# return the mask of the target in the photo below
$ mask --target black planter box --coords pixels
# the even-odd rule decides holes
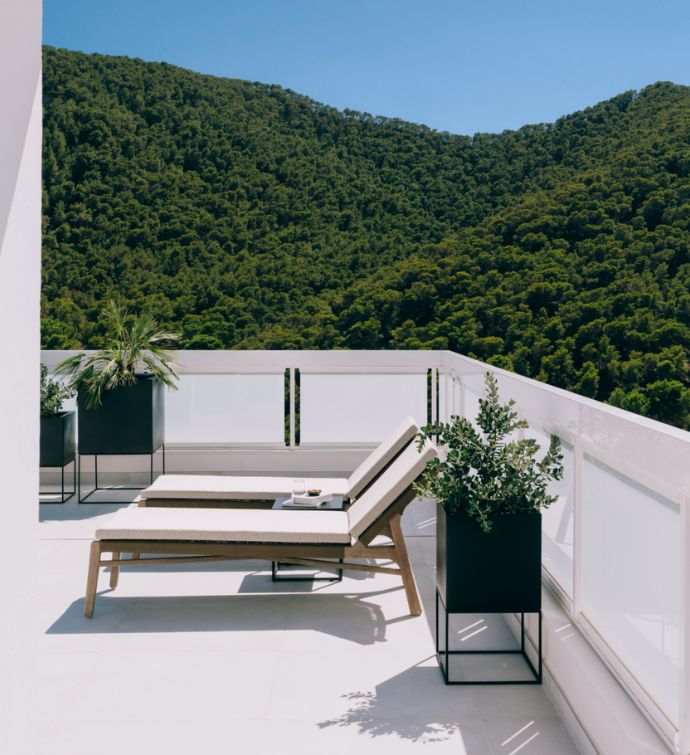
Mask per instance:
[[[75,444],[75,412],[70,411],[51,416],[41,416],[40,421],[40,467],[63,467],[75,460],[76,449]]]
[[[101,405],[93,409],[86,409],[86,397],[80,390],[77,401],[78,407],[79,453],[87,455],[152,454],[162,446],[164,441],[164,406],[163,385],[149,376],[140,376],[136,384],[103,392]]]
[[[486,534],[476,521],[463,513],[447,514],[441,505],[437,504],[437,588],[447,611],[451,613],[530,613],[541,611],[541,514],[537,512],[494,516],[492,532]]]

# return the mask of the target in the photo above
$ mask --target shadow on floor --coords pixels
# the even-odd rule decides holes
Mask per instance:
[[[312,630],[363,645],[386,641],[386,626],[414,618],[409,615],[386,620],[380,606],[367,600],[402,588],[392,589],[354,595],[314,593],[308,595],[294,594],[169,597],[114,597],[111,590],[99,592],[93,619],[84,618],[84,599],[74,601],[60,617],[46,630],[46,634],[89,634],[266,631]]]
[[[446,720],[438,706],[439,695],[448,695],[439,668],[434,665],[416,665],[376,686],[375,692],[353,692],[343,696],[352,703],[349,710],[336,718],[320,722],[318,728],[341,727],[356,727],[357,733],[377,737],[395,735],[403,739],[422,744],[444,741],[456,735],[460,729],[456,716]],[[414,715],[404,715],[410,708],[409,703],[414,700]],[[467,755],[473,755],[472,750],[466,750]],[[458,696],[465,695],[465,691],[459,691]],[[487,755],[482,749],[481,755]],[[421,663],[428,663],[430,658]]]
[[[122,566],[122,573],[156,573],[177,572],[181,573],[200,572],[212,573],[225,572],[246,572],[253,569],[246,577],[239,588],[239,592],[272,592],[279,591],[281,582],[272,582],[270,578],[271,566],[265,559],[221,559],[209,562],[187,562],[181,557],[178,561],[165,564],[142,564],[148,556],[144,555],[141,560],[134,566]],[[349,580],[363,581],[375,579],[376,574],[345,569],[344,572]],[[288,591],[311,591],[313,587],[298,587],[299,581],[286,579],[284,584],[292,585],[294,589]],[[332,582],[316,580],[302,583],[307,585],[316,584],[326,586]],[[313,572],[324,577],[328,572]],[[303,567],[305,574],[309,572],[309,567]],[[261,568],[257,567],[257,562],[262,563]],[[361,558],[358,563],[366,563]],[[334,570],[338,568],[334,563]]]
[[[131,505],[132,501],[125,501],[113,504],[95,503],[78,504],[70,501],[63,504],[57,503],[50,503],[41,501],[39,508],[39,522],[52,521],[75,521],[87,519],[112,513],[120,509]]]

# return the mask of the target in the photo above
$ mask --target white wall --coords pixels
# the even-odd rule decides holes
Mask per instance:
[[[0,549],[0,752],[15,755],[34,752],[30,711],[33,688],[33,628],[31,603],[34,595],[34,562],[38,491],[38,444],[39,436],[38,397],[40,264],[41,138],[41,0],[0,0],[0,342],[4,359],[0,367],[0,395],[10,400],[3,401],[0,440],[0,470],[3,537]]]

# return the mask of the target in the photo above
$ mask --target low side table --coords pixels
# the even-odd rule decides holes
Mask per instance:
[[[345,506],[344,496],[334,495],[331,500],[313,506],[301,505],[283,506],[286,502],[290,501],[291,496],[282,496],[276,499],[272,507],[274,509],[294,510],[301,509],[313,511],[318,510],[326,512],[331,511],[342,511]],[[280,567],[287,565],[280,562],[272,561],[272,582],[285,581],[323,581],[338,582],[342,581],[343,569],[335,569],[337,576],[330,577],[304,576],[288,576],[284,573],[280,575]],[[338,559],[338,563],[342,563],[342,559]]]

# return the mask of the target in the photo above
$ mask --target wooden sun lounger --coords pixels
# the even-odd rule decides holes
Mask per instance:
[[[162,475],[150,486],[141,492],[137,499],[138,505],[149,507],[241,507],[243,501],[251,502],[243,505],[256,508],[257,502],[268,501],[271,505],[276,498],[292,491],[293,477],[276,476],[200,475]],[[305,480],[307,488],[316,488],[352,500],[361,495],[415,438],[419,429],[412,417],[406,417],[391,435],[367,456],[348,478],[329,477],[309,478]]]
[[[107,526],[97,530],[91,546],[85,603],[85,615],[90,618],[94,611],[100,567],[110,567],[110,588],[116,588],[121,568],[157,564],[242,559],[260,559],[305,565],[316,568],[333,568],[333,559],[342,559],[337,568],[377,573],[401,575],[411,615],[416,616],[422,612],[400,525],[403,510],[415,498],[414,483],[436,451],[428,442],[420,453],[413,444],[408,446],[358,500],[346,511],[218,509],[191,509],[132,507],[115,512]],[[354,562],[350,559],[391,560],[396,566]],[[387,536],[388,541],[374,540],[379,536]],[[103,553],[110,553],[112,558],[104,559]]]

